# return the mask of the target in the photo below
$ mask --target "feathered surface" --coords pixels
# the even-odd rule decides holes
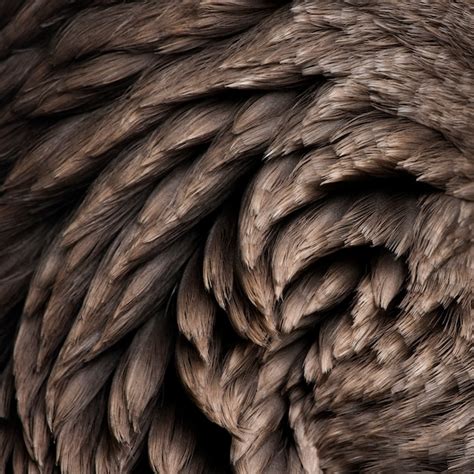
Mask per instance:
[[[474,5],[471,0],[143,0],[0,0],[0,473],[30,474],[209,473],[273,474],[288,473],[474,472],[473,242],[474,209]]]

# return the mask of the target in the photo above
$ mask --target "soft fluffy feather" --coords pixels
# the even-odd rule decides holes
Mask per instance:
[[[221,473],[470,472],[474,470],[473,296],[474,154],[474,8],[470,0],[291,0],[165,0],[0,0],[0,473]]]

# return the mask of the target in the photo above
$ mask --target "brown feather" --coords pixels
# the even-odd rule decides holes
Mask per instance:
[[[470,0],[291,0],[126,0],[0,0],[0,473],[67,474],[189,473],[294,474],[406,472],[472,472],[474,468],[473,261],[474,184],[473,29],[474,9]]]

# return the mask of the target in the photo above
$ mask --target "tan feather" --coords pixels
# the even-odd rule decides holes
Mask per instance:
[[[203,262],[203,279],[206,290],[211,291],[217,302],[222,309],[226,308],[232,293],[234,282],[234,257],[231,253],[235,247],[236,239],[236,224],[235,220],[230,212],[226,212],[217,217],[212,229],[210,230],[204,251]]]
[[[62,426],[56,433],[56,447],[57,460],[61,468],[61,472],[71,474],[78,471],[83,472],[93,472],[98,442],[105,409],[105,395],[102,391],[92,399],[82,412],[81,416],[69,421],[65,422]]]
[[[149,437],[148,451],[151,464],[155,473],[169,472],[169,473],[192,472],[200,473],[205,472],[203,463],[199,456],[194,455],[197,441],[190,428],[180,416],[176,406],[169,404],[155,409],[152,425]]]
[[[304,318],[318,311],[326,311],[335,305],[341,303],[355,286],[361,273],[360,264],[355,260],[350,260],[334,261],[328,269],[318,267],[310,271],[296,284],[289,289],[289,293],[284,298],[281,310],[281,325],[283,333],[289,333],[301,325],[304,325]]]
[[[40,371],[36,371],[36,358],[38,351],[41,320],[37,318],[22,318],[18,335],[15,342],[13,357],[13,370],[17,403],[17,410],[22,424],[26,447],[33,458],[43,465],[50,440],[46,427],[45,411],[43,406],[45,393],[44,387],[50,370],[51,362]]]
[[[54,368],[48,382],[46,394],[46,408],[48,423],[53,433],[58,433],[66,422],[75,422],[79,417],[83,411],[99,392],[105,383],[115,367],[118,355],[117,351],[109,351],[83,367],[69,377],[61,377],[61,373],[60,368]]]
[[[124,152],[118,162],[112,162],[86,196],[81,207],[64,233],[64,241],[68,246],[97,229],[102,230],[105,225],[109,226],[120,219],[123,221],[127,208],[133,206],[135,201],[140,201],[140,192],[147,188],[151,182],[158,180],[164,174],[190,156],[185,150],[211,139],[218,130],[226,125],[234,109],[232,103],[219,104],[208,102],[190,109],[186,108],[175,113],[147,138],[140,141]],[[180,132],[183,128],[188,132],[184,137]]]
[[[84,62],[65,71],[53,72],[38,83],[31,87],[25,87],[18,93],[12,106],[16,114],[34,117],[64,112],[85,104],[94,102],[99,103],[105,87],[113,85],[120,86],[120,81],[128,80],[146,68],[156,64],[156,60],[151,54],[136,55],[120,53],[110,53]]]
[[[123,269],[116,270],[119,274],[124,272],[138,261],[145,259],[148,255],[168,242],[180,237],[193,224],[214,210],[230,193],[238,180],[252,165],[252,157],[260,152],[273,134],[275,125],[280,119],[280,115],[294,98],[294,93],[270,93],[250,101],[237,116],[234,122],[235,133],[228,130],[215,138],[207,152],[197,160],[180,180],[180,186],[172,193],[165,189],[147,202],[139,217],[140,231],[128,254],[128,258],[122,265]],[[260,124],[265,120],[265,125]]]
[[[388,253],[383,253],[376,261],[372,270],[371,280],[372,290],[376,305],[382,309],[386,310],[393,299],[399,292],[405,277],[405,273],[403,265],[399,260],[395,260]]]
[[[169,318],[164,314],[159,314],[153,317],[138,330],[127,352],[123,355],[120,363],[116,370],[112,384],[109,401],[109,425],[112,433],[118,442],[127,445],[133,445],[136,435],[146,431],[147,421],[161,386],[170,355],[171,337]]]
[[[311,474],[357,472],[472,472],[474,464],[473,419],[473,268],[474,134],[472,28],[474,9],[469,1],[325,0],[192,0],[155,2],[147,0],[0,0],[0,472],[51,474],[159,472],[174,473]]]
[[[350,207],[350,203],[347,197],[338,197],[327,201],[322,205],[313,209],[292,222],[281,233],[276,240],[272,262],[275,290],[278,297],[282,294],[284,287],[296,274],[318,257],[322,257],[342,243],[344,237],[341,235],[338,240],[328,238],[335,232],[331,232],[333,226],[341,225],[341,219]]]

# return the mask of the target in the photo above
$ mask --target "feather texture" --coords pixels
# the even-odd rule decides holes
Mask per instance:
[[[0,473],[69,474],[185,473],[294,474],[408,472],[472,472],[474,468],[473,300],[474,278],[474,102],[474,8],[470,0],[180,0],[0,0]]]

